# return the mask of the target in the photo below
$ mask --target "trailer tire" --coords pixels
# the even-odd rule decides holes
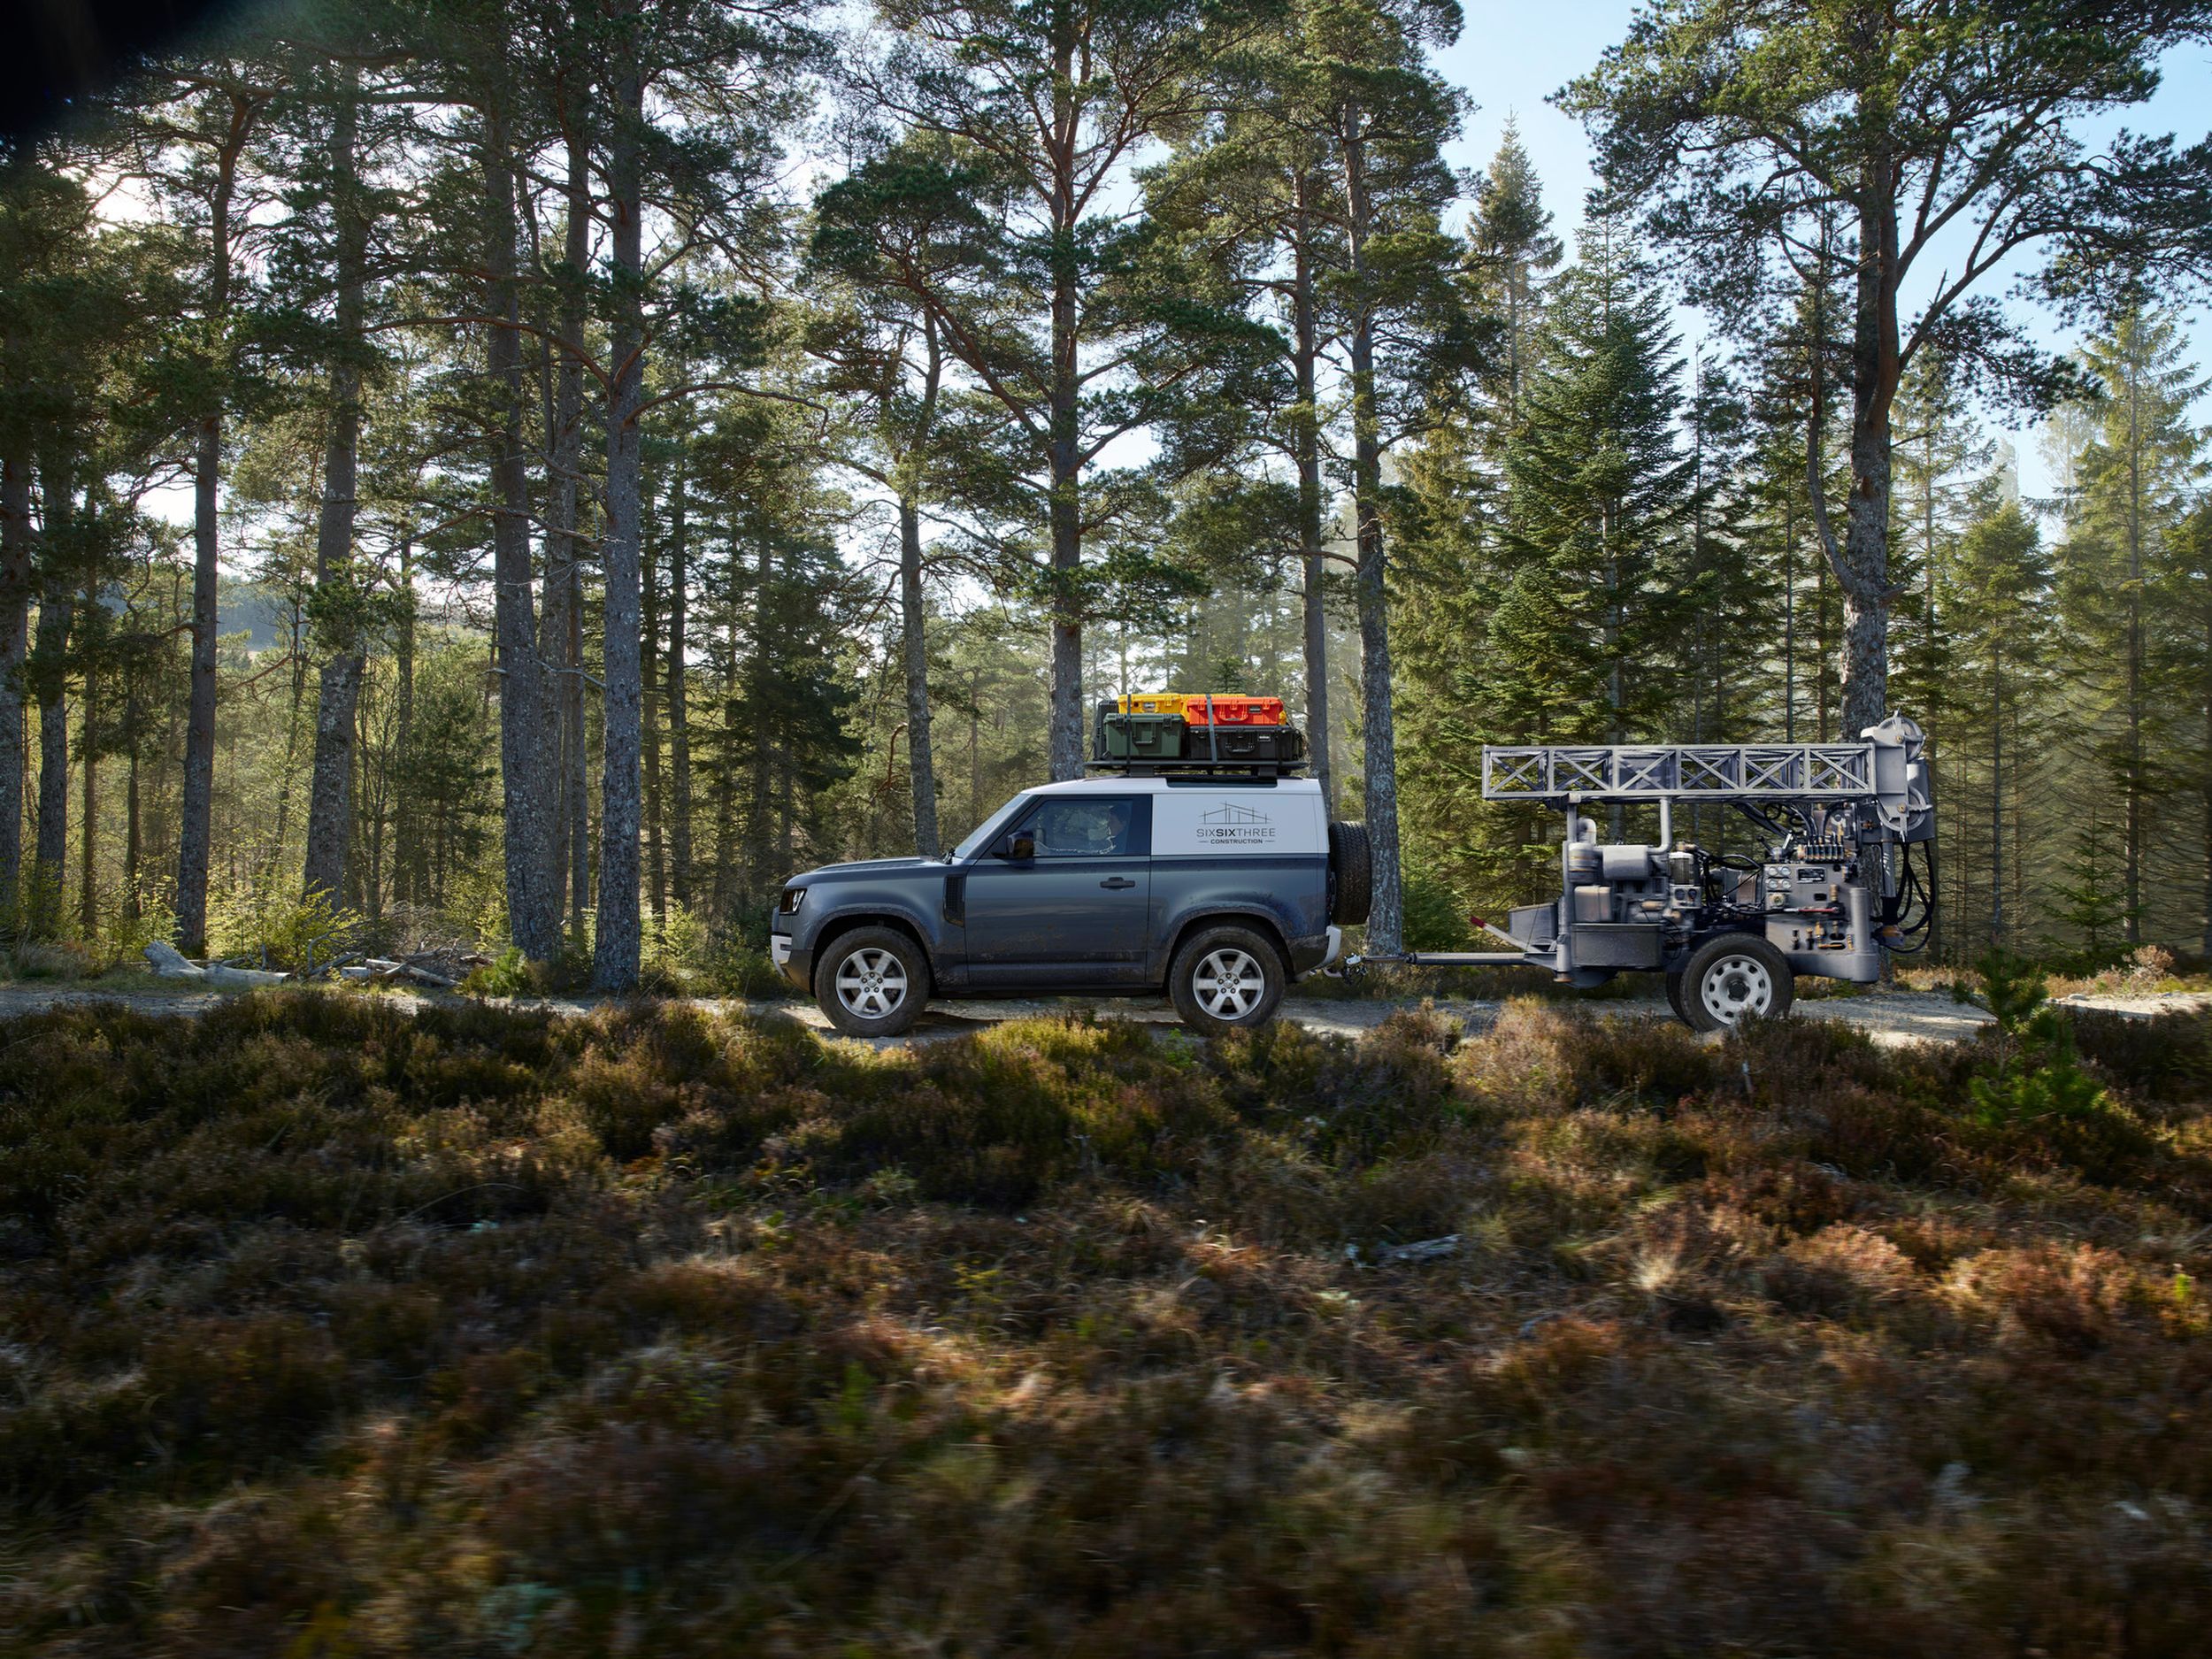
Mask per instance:
[[[1329,921],[1341,927],[1365,924],[1371,911],[1372,879],[1371,849],[1364,826],[1351,822],[1332,822],[1327,826]]]
[[[1778,949],[1755,933],[1727,932],[1710,936],[1693,950],[1682,971],[1678,1011],[1693,1030],[1711,1031],[1733,1027],[1745,1018],[1780,1019],[1787,1015],[1793,1000],[1793,972]]]

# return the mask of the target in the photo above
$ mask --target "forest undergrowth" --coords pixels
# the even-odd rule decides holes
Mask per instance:
[[[2017,985],[1980,1042],[1884,1050],[1828,1022],[1789,1022],[1727,1041],[1526,1001],[1473,1040],[1417,1011],[1355,1044],[1279,1025],[1212,1044],[1108,1019],[1030,1020],[899,1053],[826,1043],[792,1024],[638,1002],[575,1018],[304,995],[250,996],[187,1022],[77,1008],[0,1023],[1,1651],[37,1655],[2195,1655],[2211,1616],[2212,1019],[2059,1016]]]

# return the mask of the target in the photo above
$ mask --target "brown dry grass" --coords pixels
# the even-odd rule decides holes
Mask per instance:
[[[74,1010],[0,1025],[0,1477],[8,1501],[0,1652],[59,1655],[2195,1655],[2211,1617],[2211,1165],[2204,1021],[2078,1025],[2116,1104],[2097,1133],[1979,1125],[1963,1108],[1976,1048],[1880,1052],[1837,1026],[1793,1023],[1728,1044],[1527,1002],[1477,1041],[1404,1015],[1356,1046],[1282,1028],[1211,1046],[1116,1023],[1032,1021],[897,1055],[823,1044],[799,1029],[641,1005],[577,1020],[299,995],[242,1001],[191,1023]],[[1379,1265],[1390,1245],[1455,1233],[1458,1250],[1422,1264]]]

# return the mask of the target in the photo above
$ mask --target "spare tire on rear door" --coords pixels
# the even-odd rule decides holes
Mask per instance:
[[[1368,919],[1371,901],[1371,868],[1369,841],[1363,824],[1332,821],[1327,827],[1329,856],[1329,921],[1340,926],[1361,926]]]

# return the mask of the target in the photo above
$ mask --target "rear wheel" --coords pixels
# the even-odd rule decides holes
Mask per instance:
[[[1186,1023],[1212,1036],[1261,1025],[1272,1016],[1283,995],[1286,972],[1272,944],[1254,930],[1232,925],[1199,929],[1177,952],[1169,974],[1169,994]]]
[[[892,928],[867,926],[840,935],[822,956],[815,972],[816,1000],[836,1029],[850,1036],[869,1037],[895,1036],[910,1028],[925,1009],[932,987],[926,957],[911,939]]]
[[[1786,1015],[1793,999],[1793,972],[1777,949],[1756,934],[1727,932],[1707,939],[1692,952],[1680,975],[1678,1000],[1674,998],[1675,980],[1670,976],[1671,1000],[1677,1000],[1678,1011],[1694,1030],[1708,1031],[1734,1027],[1747,1018],[1780,1018]]]

